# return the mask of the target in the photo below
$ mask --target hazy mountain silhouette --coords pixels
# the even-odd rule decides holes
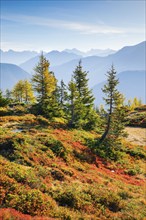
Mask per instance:
[[[125,47],[120,50],[114,54],[110,55],[106,57],[91,56],[83,58],[82,59],[82,63],[84,70],[89,71],[88,75],[89,81],[89,86],[92,87],[98,83],[101,82],[106,79],[105,73],[106,75],[106,73],[110,68],[113,63],[118,73],[129,70],[145,70],[145,54],[146,42],[141,43],[133,46]],[[51,68],[54,72],[57,79],[59,80],[63,79],[66,83],[71,79],[71,75],[79,61],[79,59],[76,59],[61,65],[55,66]]]
[[[132,46],[125,47],[120,50],[114,54],[110,55],[106,57],[100,57],[96,56],[82,57],[82,64],[84,70],[89,71],[88,75],[89,81],[89,87],[93,89],[94,94],[96,97],[96,103],[98,104],[102,102],[101,93],[100,89],[103,85],[103,82],[106,78],[106,74],[113,63],[116,70],[119,74],[120,84],[119,89],[120,87],[121,92],[125,94],[127,98],[137,97],[142,99],[144,102],[145,74],[145,54],[146,42],[143,42],[136,45]],[[81,58],[81,56],[73,53],[65,52],[52,51],[44,55],[50,61],[51,65],[50,69],[54,71],[56,77],[59,82],[62,78],[66,84],[70,81],[73,72],[78,63]],[[19,66],[6,63],[7,64],[2,63],[0,66],[1,74],[1,89],[11,89],[17,81],[21,79],[30,78],[31,76],[29,73],[34,71],[24,71],[22,68],[26,69],[31,70],[36,66],[40,56],[36,56],[21,65],[21,69]]]
[[[26,61],[37,55],[38,55],[38,53],[34,51],[20,51],[22,52],[17,51],[9,50],[5,52],[5,51],[0,50],[0,63],[10,63],[18,65],[21,64],[21,63]]]
[[[73,53],[84,57],[91,56],[95,56],[93,55],[100,56],[104,56],[102,57],[107,56],[116,52],[115,50],[109,49],[102,49],[104,50],[100,49],[92,49],[86,52],[81,52],[83,51],[78,50],[75,48],[71,49],[65,49],[64,51],[69,53]]]
[[[18,66],[13,64],[4,63],[0,63],[0,89],[3,91],[7,90],[5,89],[10,89],[10,91],[13,87],[19,80],[24,79],[30,79],[31,75]]]
[[[46,59],[49,60],[51,66],[62,65],[60,64],[66,63],[72,60],[76,59],[80,59],[81,57],[81,56],[71,53],[55,51],[51,51],[51,52],[45,54]],[[37,64],[39,60],[39,56],[37,56],[29,60],[24,63],[23,63],[19,66],[28,72],[31,73],[35,72],[33,70],[34,68]]]

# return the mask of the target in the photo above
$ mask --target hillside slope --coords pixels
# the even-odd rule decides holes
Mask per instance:
[[[26,215],[27,220],[32,216],[46,216],[46,219],[66,219],[77,220],[82,219],[86,220],[103,219],[135,219],[140,220],[144,218],[145,212],[144,193],[143,195],[144,185],[144,161],[145,157],[143,146],[135,146],[124,142],[122,148],[119,152],[122,157],[116,161],[110,161],[109,159],[100,157],[103,153],[101,148],[100,156],[92,152],[93,146],[96,147],[94,140],[100,136],[97,133],[80,130],[63,130],[58,123],[51,123],[42,117],[27,114],[20,116],[6,116],[0,117],[0,171],[1,193],[0,200],[1,208],[13,208]],[[4,209],[0,215],[3,218],[5,214],[9,212],[9,216],[15,220],[17,216],[22,214],[11,210]],[[39,217],[40,220],[45,218]],[[38,220],[38,217],[33,218]]]
[[[4,63],[0,63],[0,76],[1,90],[4,91],[7,89],[12,89],[15,84],[20,80],[26,79],[30,79],[31,75],[18,66],[13,64]]]

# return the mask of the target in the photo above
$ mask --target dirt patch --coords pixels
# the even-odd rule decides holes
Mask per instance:
[[[130,142],[134,144],[140,145],[144,145],[145,147],[146,143],[146,128],[140,128],[130,127],[126,127],[126,129],[125,129],[128,134],[128,137],[126,139]]]

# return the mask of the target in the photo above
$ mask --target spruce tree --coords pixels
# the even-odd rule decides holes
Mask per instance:
[[[5,93],[5,97],[9,100],[11,101],[12,99],[12,92],[8,89],[6,89]]]
[[[88,72],[84,71],[82,67],[81,61],[80,59],[79,63],[75,69],[75,70],[73,73],[73,80],[70,84],[70,91],[72,88],[72,95],[74,89],[74,95],[76,90],[76,96],[74,102],[74,103],[72,106],[74,110],[71,111],[75,113],[73,113],[71,119],[72,117],[71,123],[74,124],[75,127],[79,127],[87,129],[91,129],[94,127],[97,120],[97,115],[94,109],[93,110],[94,104],[94,98],[91,91],[88,87],[88,81],[87,76]]]
[[[9,100],[8,99],[3,97],[2,91],[0,89],[0,107],[4,107],[8,105],[9,104]]]
[[[79,95],[77,89],[75,82],[73,80],[73,78],[72,78],[68,85],[69,94],[68,95],[68,102],[67,107],[68,111],[67,116],[68,114],[69,126],[71,127],[75,127],[77,112],[77,104],[78,104],[77,100]]]
[[[118,79],[116,77],[116,72],[113,65],[112,65],[111,69],[107,73],[107,82],[102,90],[105,93],[106,97],[104,98],[105,102],[108,107],[107,112],[107,119],[105,131],[99,141],[100,144],[105,140],[107,136],[111,136],[109,137],[112,138],[113,141],[119,138],[120,136],[124,135],[124,129],[126,113],[126,110],[123,105],[123,95],[117,90],[117,86],[119,83]]]
[[[62,108],[64,106],[67,99],[67,87],[64,82],[65,81],[61,80],[59,88],[59,93],[60,101],[59,99],[60,105]]]
[[[82,64],[80,59],[78,66],[77,65],[76,69],[75,69],[73,77],[75,81],[77,89],[79,93],[79,97],[81,101],[88,109],[89,106],[89,109],[94,106],[94,99],[95,99],[92,94],[91,90],[89,90],[88,83],[89,79],[87,79],[87,76],[88,72],[84,71],[83,70]]]
[[[45,115],[49,118],[52,119],[50,118],[57,117],[63,117],[64,115],[63,109],[61,108],[59,100],[60,98],[59,90],[57,85],[56,84],[56,89],[52,92],[51,96],[48,97],[47,102],[48,103],[47,107],[45,111],[46,111]]]

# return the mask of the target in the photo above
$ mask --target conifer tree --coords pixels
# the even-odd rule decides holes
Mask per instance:
[[[67,87],[64,82],[65,81],[61,80],[60,85],[58,88],[58,91],[59,95],[58,93],[59,97],[58,95],[59,99],[60,107],[63,109],[66,103],[67,99]]]
[[[4,107],[8,105],[9,104],[9,100],[8,99],[3,97],[2,91],[0,89],[0,107]]]
[[[75,70],[73,74],[74,85],[72,82],[71,85],[73,90],[73,87],[75,91],[75,88],[77,93],[76,100],[73,102],[77,104],[74,107],[74,117],[72,117],[72,122],[76,127],[80,127],[88,129],[90,129],[94,127],[96,121],[96,117],[97,115],[95,110],[93,109],[94,105],[94,98],[91,91],[88,87],[88,81],[87,76],[88,72],[84,71],[82,67],[81,61],[80,59],[79,63],[75,69]]]
[[[5,93],[5,97],[9,102],[9,103],[13,101],[12,95],[12,91],[8,89],[6,89]]]
[[[108,112],[107,117],[107,122],[105,131],[99,141],[100,144],[105,140],[108,135],[114,140],[114,139],[118,139],[120,136],[124,134],[124,128],[125,122],[124,122],[126,114],[125,109],[123,106],[123,95],[117,90],[117,86],[119,83],[118,79],[116,77],[116,72],[113,65],[112,64],[111,70],[107,72],[107,82],[102,90],[105,93],[106,97],[105,99],[104,97],[105,102],[108,107],[107,112]]]
[[[94,102],[93,104],[95,98],[93,96],[91,90],[89,90],[88,83],[89,79],[87,79],[87,76],[88,72],[84,71],[83,70],[81,61],[80,59],[79,63],[74,72],[74,75],[73,75],[76,85],[77,89],[79,93],[79,97],[84,105],[89,108],[94,106]]]
[[[68,98],[67,87],[64,82],[62,79],[59,86],[58,85],[55,91],[56,101],[57,99],[58,105],[58,109],[60,113],[59,112],[60,117],[66,117],[67,111],[67,102]]]
[[[57,86],[56,84],[56,89],[52,92],[51,96],[49,96],[47,101],[45,102],[48,103],[46,110],[46,111],[45,115],[49,118],[52,119],[50,118],[57,117],[63,117],[64,115],[63,109],[61,108],[60,104],[59,100],[60,102],[60,97],[59,90]]]
[[[73,80],[73,78],[72,78],[68,85],[69,94],[68,95],[68,101],[69,101],[67,106],[68,110],[69,122],[69,126],[71,127],[75,127],[77,108],[77,100],[79,95],[77,89],[75,82]]]
[[[13,99],[12,98],[12,92],[8,89],[6,89],[5,93],[5,97],[9,100]]]
[[[40,57],[39,63],[38,64],[35,68],[35,73],[33,76],[32,81],[34,90],[37,92],[37,97],[39,109],[39,113],[42,114],[44,114],[48,116],[49,110],[48,112],[49,105],[51,106],[52,95],[56,88],[57,81],[53,73],[49,69],[50,64],[46,59],[43,54]]]

